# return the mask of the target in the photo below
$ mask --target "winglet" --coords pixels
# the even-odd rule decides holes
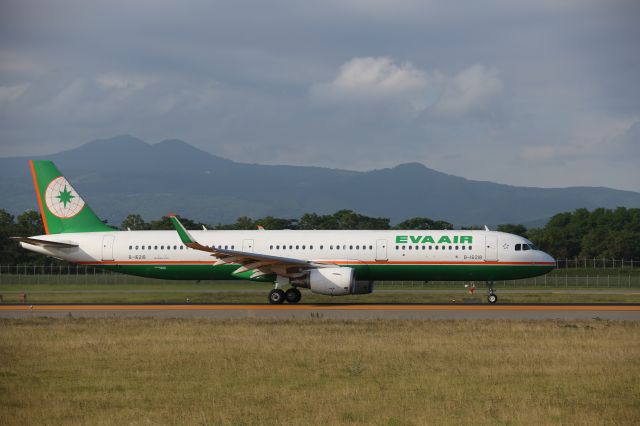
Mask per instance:
[[[187,247],[198,250],[210,252],[214,253],[214,250],[212,248],[202,245],[196,241],[190,233],[186,229],[176,216],[175,214],[170,214],[167,216],[175,228],[181,240]]]
[[[186,229],[183,225],[178,219],[175,214],[169,214],[168,217],[178,233],[181,240],[185,245],[187,245],[196,243],[195,239],[191,235]]]

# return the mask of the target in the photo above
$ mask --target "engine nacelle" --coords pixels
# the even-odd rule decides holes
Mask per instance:
[[[332,267],[330,268],[320,268],[311,270],[303,283],[296,283],[299,285],[310,289],[313,293],[336,296],[355,294],[367,294],[373,292],[373,281],[354,281],[355,272],[353,268],[345,267]]]

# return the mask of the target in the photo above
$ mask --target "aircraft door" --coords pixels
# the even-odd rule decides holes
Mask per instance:
[[[242,251],[245,252],[253,252],[254,250],[254,240],[250,239],[245,239],[244,241],[243,239],[243,244]]]
[[[385,239],[378,239],[376,245],[376,256],[375,260],[378,261],[386,261],[388,260],[387,251],[387,240]]]
[[[497,236],[493,235],[486,235],[485,238],[485,261],[497,261],[498,259],[497,240]]]
[[[114,248],[114,244],[115,236],[111,235],[104,235],[102,242],[102,261],[111,261],[115,259],[113,254]]]

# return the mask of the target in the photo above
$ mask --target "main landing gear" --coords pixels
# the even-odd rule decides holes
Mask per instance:
[[[298,303],[301,299],[301,292],[297,288],[293,287],[287,290],[286,292],[279,288],[274,289],[270,291],[268,296],[268,300],[270,304],[281,304],[286,301],[292,304]]]
[[[488,290],[488,302],[491,304],[495,304],[497,301],[497,296],[493,287],[494,283],[492,282],[487,282]]]

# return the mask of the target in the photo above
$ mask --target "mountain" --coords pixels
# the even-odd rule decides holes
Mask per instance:
[[[395,223],[410,217],[420,216],[446,220],[459,225],[513,223],[542,223],[553,214],[578,208],[617,207],[640,207],[640,193],[597,187],[541,188],[521,187],[471,180],[439,172],[418,163],[402,164],[392,168],[361,172],[315,167],[279,166],[239,163],[210,154],[178,140],[166,140],[156,144],[149,144],[130,136],[119,136],[114,138],[92,141],[78,148],[39,158],[53,160],[99,216],[116,225],[129,213],[141,213],[148,221],[172,212],[206,223],[229,223],[244,215],[256,218],[268,215],[291,218],[310,212],[322,214],[332,213],[340,209],[351,209],[366,215],[388,217]],[[37,207],[27,158],[0,158],[0,207],[16,214]]]

